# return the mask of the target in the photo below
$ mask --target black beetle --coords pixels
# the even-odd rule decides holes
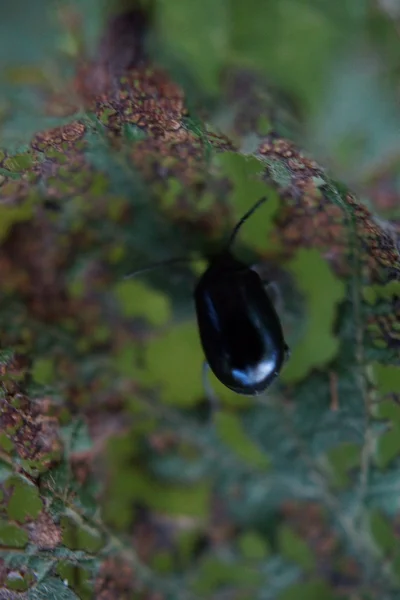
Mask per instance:
[[[210,368],[221,383],[238,394],[256,395],[266,390],[277,376],[289,354],[289,349],[285,341],[280,319],[266,290],[266,285],[255,271],[234,257],[230,250],[240,228],[267,198],[263,197],[242,217],[233,230],[226,246],[210,263],[196,285],[194,296],[200,338],[206,360],[205,364]],[[174,258],[136,271],[133,275],[163,266],[181,262],[189,262],[184,258]]]
[[[267,198],[262,198],[245,214],[235,227],[225,249],[211,261],[209,266],[198,282],[194,294],[198,326],[201,342],[207,363],[219,381],[236,393],[247,395],[255,395],[264,391],[278,375],[289,353],[289,349],[285,342],[280,319],[265,288],[265,284],[257,273],[232,255],[230,248],[240,228],[245,222]]]

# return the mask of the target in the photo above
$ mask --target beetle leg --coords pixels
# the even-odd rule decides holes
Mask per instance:
[[[219,410],[220,406],[219,400],[211,386],[209,376],[209,372],[210,368],[208,363],[206,360],[203,362],[202,375],[202,381],[204,390],[209,404],[210,410],[210,420],[212,420],[214,415],[217,410]]]

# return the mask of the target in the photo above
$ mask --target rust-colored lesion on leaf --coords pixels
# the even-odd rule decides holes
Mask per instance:
[[[57,418],[45,413],[45,405],[30,399],[26,394],[21,376],[21,361],[26,362],[20,356],[1,364],[2,388],[3,393],[0,399],[0,431],[10,443],[6,446],[10,448],[9,459],[12,463],[15,456],[24,461],[21,467],[23,471],[25,464],[28,468],[28,473],[30,464],[40,467],[41,471],[47,470],[53,463],[58,461],[62,452],[62,444],[60,436],[59,425]],[[5,449],[4,453],[9,454]]]
[[[62,537],[61,531],[60,527],[47,512],[42,511],[36,519],[25,526],[29,535],[29,539],[31,543],[38,547],[39,550],[52,550],[60,546]]]

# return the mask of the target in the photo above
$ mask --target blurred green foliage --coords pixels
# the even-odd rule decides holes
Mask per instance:
[[[400,476],[400,309],[398,101],[400,11],[391,2],[305,0],[125,1],[64,0],[14,1],[0,22],[0,403],[0,597],[15,600],[125,599],[396,600],[400,597]],[[212,418],[200,375],[203,359],[191,297],[195,283],[243,213],[263,195],[269,199],[241,230],[234,251],[278,287],[277,306],[292,353],[279,379],[264,396],[252,398],[236,396],[210,376],[210,384],[222,407]],[[154,262],[181,256],[192,257],[193,262],[125,277]]]

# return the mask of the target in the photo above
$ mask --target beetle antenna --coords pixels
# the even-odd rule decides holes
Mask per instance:
[[[157,269],[158,268],[171,265],[178,263],[186,263],[191,262],[192,259],[183,257],[179,257],[175,258],[169,259],[155,263],[146,267],[141,268],[130,274],[125,276],[124,279],[132,278],[139,274]]]
[[[265,196],[258,200],[245,214],[239,221],[234,228],[231,234],[227,243],[227,250],[229,250],[235,240],[238,233],[242,226],[249,218],[268,198]]]

